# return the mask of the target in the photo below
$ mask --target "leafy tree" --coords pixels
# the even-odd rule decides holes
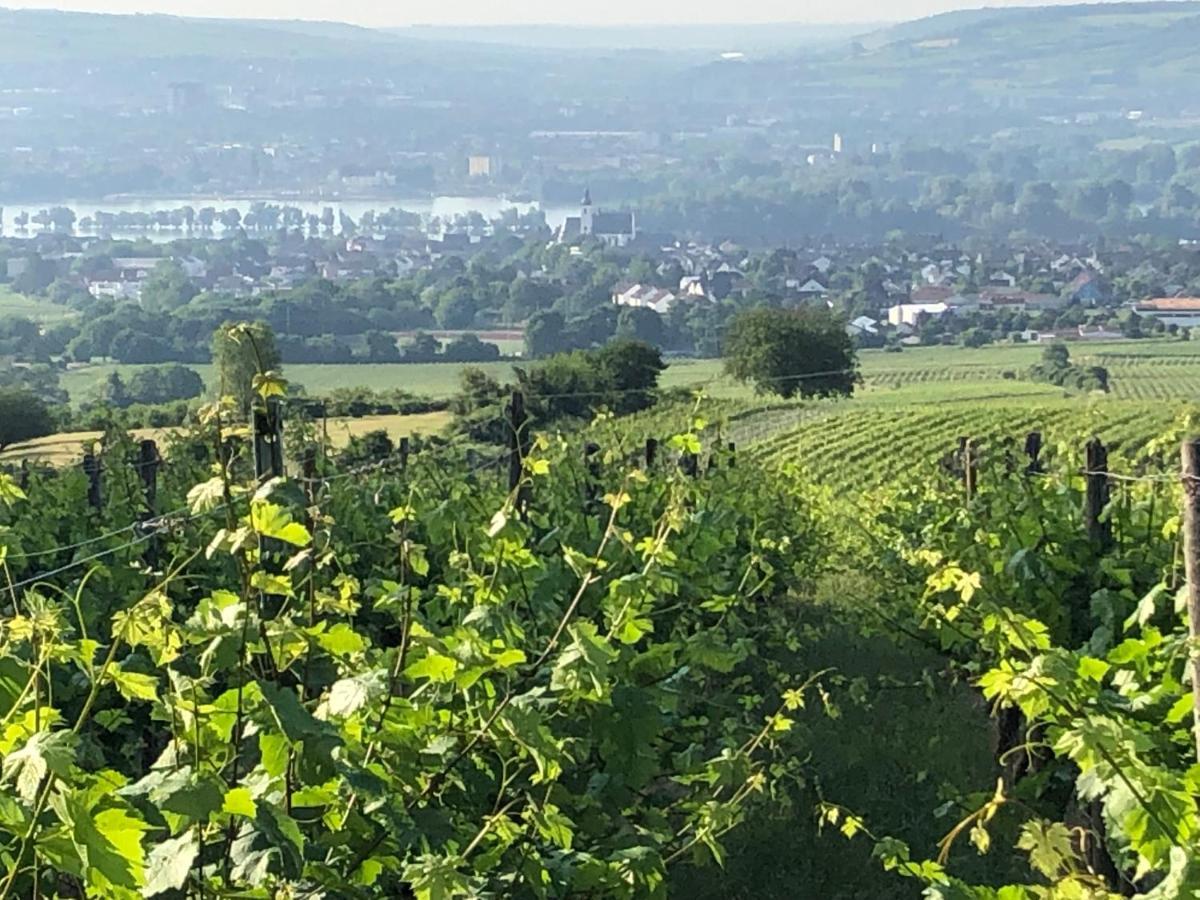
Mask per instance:
[[[739,314],[731,322],[725,338],[724,349],[725,368],[730,375],[744,382],[753,382],[758,393],[774,393],[785,398],[796,396],[850,396],[860,380],[856,349],[841,317],[825,309],[807,308],[792,310],[757,308]]]
[[[119,372],[113,370],[106,379],[100,393],[101,401],[107,405],[118,408],[124,408],[133,402],[126,386]]]
[[[609,407],[615,412],[624,414],[647,408],[654,403],[653,391],[657,388],[659,374],[667,368],[657,347],[639,341],[621,340],[609,344],[595,352],[595,357],[610,391]]]
[[[566,338],[566,323],[562,313],[551,311],[542,311],[533,315],[528,321],[525,332],[525,346],[526,356],[533,358],[541,358],[568,349]]]
[[[158,264],[142,286],[142,306],[148,310],[164,312],[178,309],[186,304],[200,292],[185,273],[179,263],[173,260],[164,260]]]
[[[132,402],[146,404],[158,404],[191,399],[199,396],[203,393],[204,385],[200,375],[194,370],[179,364],[162,365],[137,370],[129,379],[127,389]]]
[[[272,330],[264,322],[240,323],[227,322],[215,331],[212,341],[212,359],[216,370],[218,390],[223,394],[234,397],[246,413],[253,403],[254,392],[253,388],[254,376],[260,371],[279,371],[282,367],[281,357]]]
[[[464,362],[476,362],[500,359],[500,349],[496,344],[482,341],[476,334],[468,333],[459,336],[447,343],[442,354],[442,358],[447,361]]]
[[[405,360],[414,362],[431,361],[436,360],[441,350],[441,343],[436,337],[424,332],[417,332],[412,341],[403,347],[403,356]]]
[[[440,295],[435,308],[434,313],[439,325],[444,328],[451,329],[461,329],[470,327],[474,321],[476,313],[476,301],[470,290],[463,287],[454,287]]]
[[[54,431],[54,422],[46,405],[33,391],[3,386],[0,390],[0,449],[14,443],[44,436]]]
[[[367,358],[373,362],[394,362],[401,360],[401,354],[395,338],[391,335],[381,331],[369,331],[364,336],[367,352]]]
[[[616,336],[620,338],[637,341],[661,347],[665,340],[665,330],[661,316],[652,309],[633,307],[623,307],[618,314]]]

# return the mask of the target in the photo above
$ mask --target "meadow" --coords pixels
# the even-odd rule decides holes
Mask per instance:
[[[998,446],[1001,440],[1021,440],[1029,430],[1043,430],[1050,442],[1095,434],[1114,445],[1116,461],[1126,457],[1171,424],[1200,394],[1200,346],[1174,340],[1071,345],[1073,363],[1105,366],[1110,370],[1110,394],[1082,396],[1048,384],[1023,380],[1025,370],[1039,359],[1045,347],[1034,345],[999,345],[976,349],[953,347],[916,348],[897,353],[866,351],[860,355],[863,383],[852,400],[787,401],[757,396],[751,388],[724,376],[720,360],[671,359],[659,382],[663,388],[701,388],[710,399],[710,418],[733,415],[729,437],[772,463],[799,462],[826,484],[872,488],[904,474],[912,465],[933,464],[954,446],[959,436],[972,436],[980,446]],[[423,364],[286,365],[285,376],[312,396],[358,385],[378,390],[398,389],[442,400],[457,392],[462,364]],[[355,435],[383,427],[392,437],[439,431],[449,420],[448,412],[423,416],[382,416],[351,420],[329,419],[330,438],[339,446]],[[138,367],[99,365],[70,370],[62,381],[76,403],[95,392],[112,370],[127,376]],[[86,434],[43,439],[55,443],[52,459],[76,458]],[[485,371],[500,380],[512,379],[512,361],[481,364]],[[44,458],[48,448],[36,444],[8,451],[7,457],[33,452]],[[675,425],[672,413],[660,421],[652,416],[647,427],[660,432]],[[214,375],[212,366],[194,366],[211,387]]]
[[[1010,394],[1015,381],[1040,358],[1044,345],[997,345],[976,349],[954,347],[913,348],[897,354],[868,349],[859,355],[865,387],[872,389],[938,382],[995,380],[1005,383]],[[1113,395],[1130,399],[1158,399],[1197,396],[1195,388],[1200,388],[1200,344],[1178,341],[1143,341],[1071,345],[1072,361],[1082,365],[1106,365],[1113,373]],[[442,400],[456,394],[463,363],[366,363],[358,364],[285,364],[284,377],[313,396],[341,388],[364,387],[376,390],[400,389],[413,394]],[[721,360],[673,358],[659,380],[663,388],[702,387],[713,397],[749,399],[755,395],[751,389],[723,376]],[[142,366],[99,364],[76,367],[64,373],[60,381],[76,404],[97,393],[110,373],[117,370],[125,379]],[[530,363],[500,361],[474,364],[499,380],[511,380],[513,366]],[[191,365],[210,388],[214,386],[214,371],[210,365]]]
[[[77,314],[66,307],[42,298],[29,296],[11,291],[7,286],[0,285],[0,318],[13,317],[23,317],[37,322],[50,324],[73,317]]]

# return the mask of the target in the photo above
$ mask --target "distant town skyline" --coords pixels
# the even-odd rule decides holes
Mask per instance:
[[[372,27],[400,27],[412,25],[566,25],[589,26],[755,23],[786,22],[820,24],[843,24],[906,20],[958,9],[1025,6],[1072,5],[1079,0],[1047,0],[1038,4],[1021,0],[989,0],[985,3],[958,2],[951,0],[810,0],[800,5],[791,0],[742,0],[733,16],[728,4],[714,0],[610,0],[606,5],[573,5],[554,0],[523,0],[518,4],[499,4],[485,0],[463,0],[435,3],[416,0],[396,5],[365,0],[160,0],[0,0],[0,7],[19,9],[63,9],[101,13],[156,13],[193,17],[292,19],[337,21]]]

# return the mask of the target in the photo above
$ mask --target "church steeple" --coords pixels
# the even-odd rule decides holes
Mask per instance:
[[[593,233],[594,219],[594,212],[590,192],[590,188],[587,188],[583,197],[580,218],[580,235],[588,236]]]

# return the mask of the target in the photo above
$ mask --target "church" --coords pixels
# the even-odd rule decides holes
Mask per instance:
[[[561,243],[567,243],[583,237],[594,237],[609,246],[624,247],[636,238],[636,225],[634,212],[605,212],[594,207],[588,188],[583,197],[580,215],[567,217],[556,233],[556,240]]]

